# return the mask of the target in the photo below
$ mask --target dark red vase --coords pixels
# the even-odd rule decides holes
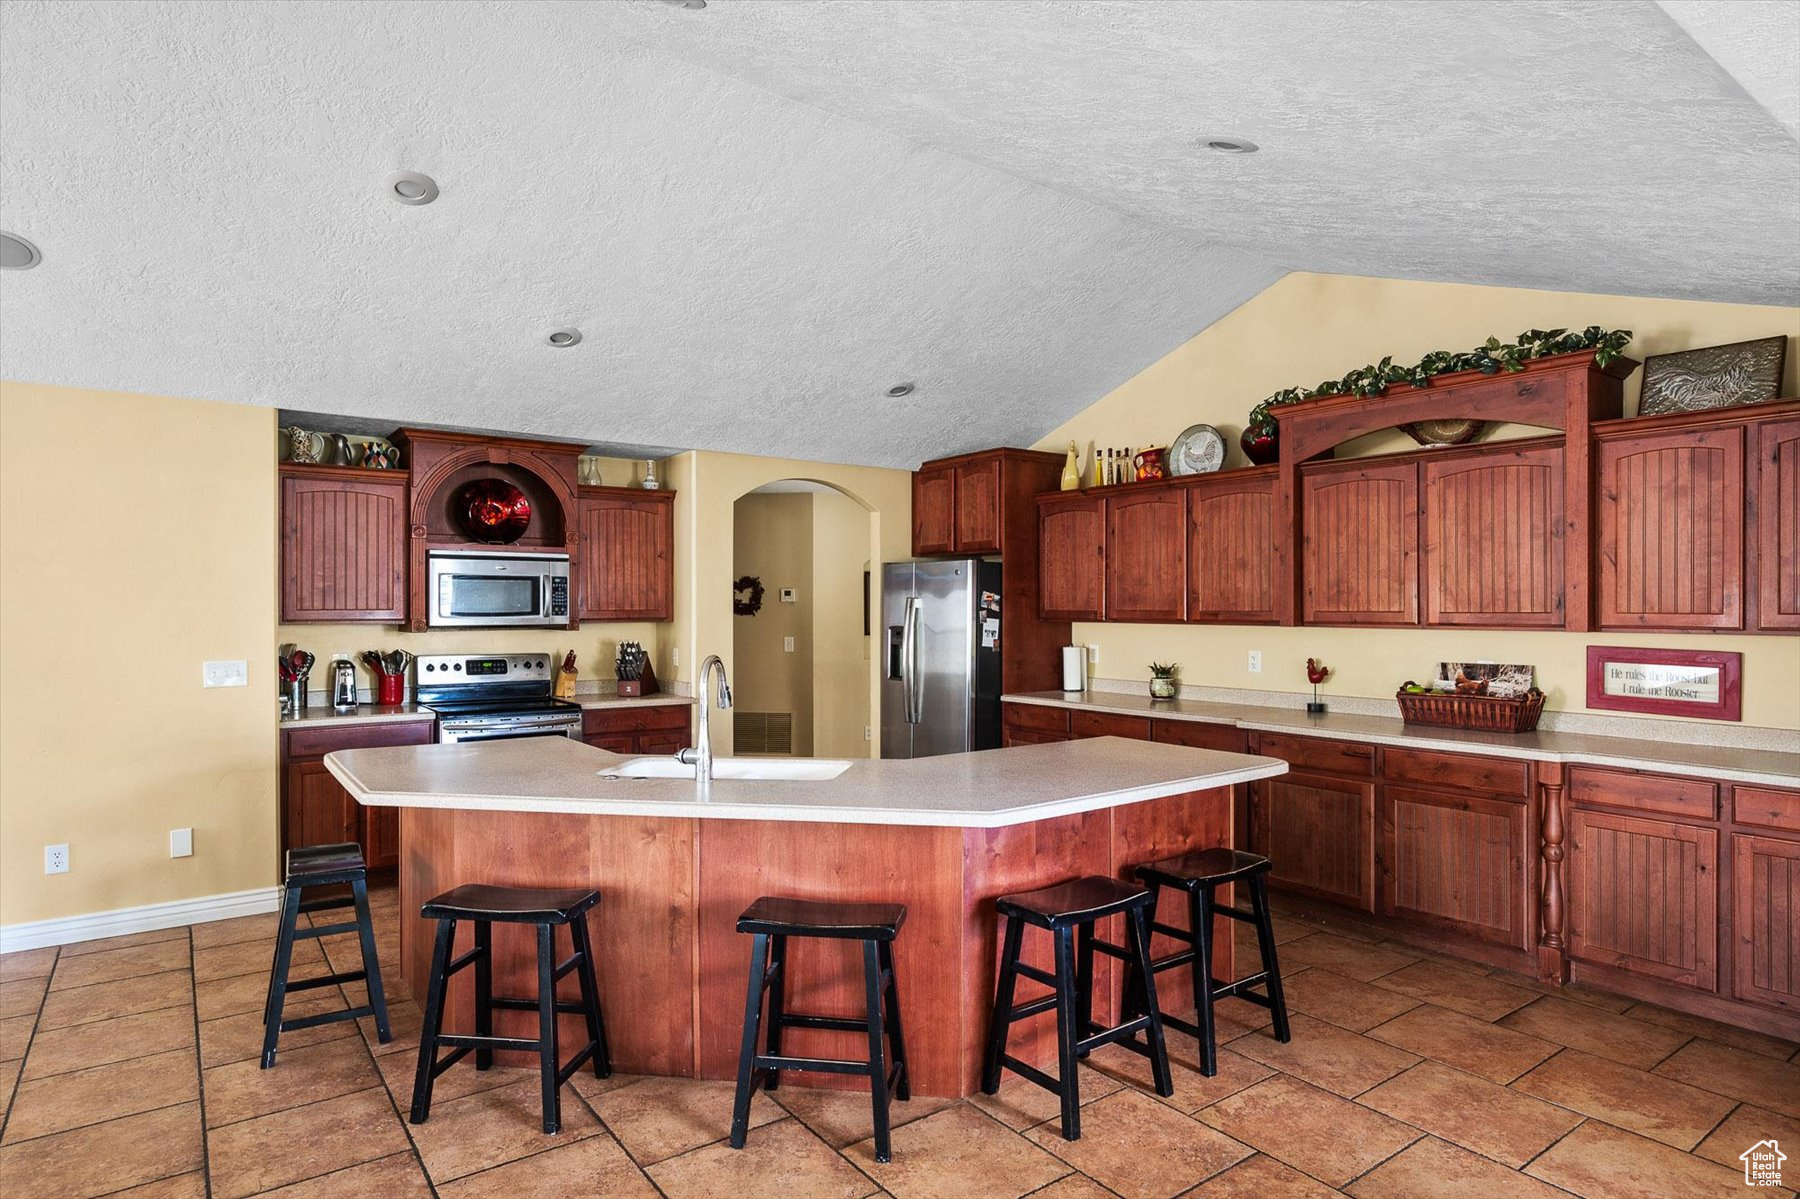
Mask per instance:
[[[1272,423],[1265,425],[1253,425],[1246,428],[1240,439],[1241,448],[1252,464],[1260,466],[1276,462],[1278,458],[1278,426]]]
[[[509,544],[518,540],[526,531],[530,523],[531,509],[527,497],[514,485],[501,479],[490,478],[477,480],[466,485],[458,492],[455,510],[467,534],[476,541],[488,544]]]

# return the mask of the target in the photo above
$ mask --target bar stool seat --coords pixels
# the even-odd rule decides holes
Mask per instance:
[[[1164,1097],[1174,1094],[1150,962],[1148,912],[1154,911],[1151,891],[1103,876],[1086,876],[1034,891],[998,897],[995,907],[1006,923],[994,1009],[984,1056],[982,1090],[989,1095],[998,1092],[1003,1067],[1060,1097],[1062,1135],[1071,1142],[1080,1138],[1079,1060],[1099,1046],[1115,1042],[1150,1059],[1156,1092]],[[1056,1014],[1059,1072],[1056,1078],[1006,1052],[1012,1023],[1053,1009]],[[1121,1022],[1109,1027],[1092,1020],[1093,964],[1096,951],[1129,963]],[[1024,930],[1029,925],[1052,933],[1055,968],[1049,973],[1020,961]],[[1114,915],[1124,915],[1129,948],[1113,945],[1095,937],[1096,921]],[[1050,994],[1015,1004],[1016,981],[1020,975],[1052,987]],[[1133,986],[1145,993],[1144,1002],[1131,1006]],[[1146,1044],[1136,1040],[1140,1031],[1146,1035]]]
[[[1196,1023],[1163,1012],[1162,1022],[1194,1036],[1199,1041],[1201,1074],[1211,1077],[1217,1073],[1214,1004],[1219,998],[1236,997],[1271,1010],[1276,1041],[1291,1042],[1291,1032],[1281,983],[1265,881],[1273,866],[1267,857],[1227,848],[1214,848],[1137,866],[1136,876],[1148,885],[1153,898],[1150,911],[1163,886],[1179,889],[1188,895],[1189,929],[1152,921],[1151,930],[1181,941],[1185,948],[1152,962],[1151,973],[1187,966],[1191,969],[1196,1009]],[[1256,927],[1262,970],[1227,981],[1216,978],[1212,972],[1213,916],[1224,916]],[[1250,910],[1216,904],[1214,896],[1218,886],[1246,882],[1251,902]]]
[[[584,1064],[590,1063],[597,1078],[610,1076],[610,1061],[585,914],[601,901],[598,890],[547,889],[465,884],[432,898],[421,907],[421,916],[438,921],[423,1017],[419,1054],[409,1120],[416,1125],[428,1120],[435,1078],[470,1052],[475,1052],[477,1071],[492,1067],[495,1049],[533,1051],[539,1056],[543,1132],[555,1135],[560,1129],[560,1087]],[[492,925],[496,923],[536,926],[537,993],[536,997],[497,997],[492,994]],[[449,977],[472,964],[475,969],[475,1031],[472,1035],[443,1033],[442,1024]],[[537,1038],[502,1037],[493,1034],[493,1010],[497,1009],[534,1010],[539,1014]],[[566,1064],[559,1060],[557,1014],[579,1014],[585,1019],[588,1041]],[[474,948],[451,960],[458,921],[472,923]],[[556,999],[556,982],[573,971],[578,976],[580,1002]],[[567,926],[573,954],[559,965],[555,961],[554,929]],[[450,1047],[452,1052],[439,1059],[438,1048]]]
[[[736,930],[753,936],[746,1004],[730,1138],[732,1149],[743,1149],[747,1140],[750,1102],[759,1079],[765,1090],[777,1090],[781,1070],[796,1069],[866,1076],[870,1078],[876,1161],[891,1161],[889,1095],[908,1101],[910,1089],[892,948],[907,911],[904,905],[866,902],[837,902],[767,896],[756,899],[739,917]],[[864,968],[865,1015],[862,1019],[786,1012],[787,938],[810,937],[860,942]],[[781,1053],[782,1032],[789,1027],[866,1033],[869,1048],[867,1060],[798,1057]],[[758,1036],[765,1022],[765,994],[767,998],[766,1051],[757,1053]]]
[[[373,1016],[381,1044],[392,1040],[366,892],[366,869],[360,845],[353,842],[293,848],[287,851],[277,937],[263,1016],[264,1034],[260,1066],[266,1070],[275,1064],[279,1034],[342,1020]],[[295,942],[352,932],[358,933],[362,968],[291,981],[292,952]],[[365,981],[368,1002],[356,1007],[284,1019],[287,992]],[[356,909],[354,921],[301,928],[300,915],[348,907]],[[306,898],[307,888],[348,885],[352,893]]]

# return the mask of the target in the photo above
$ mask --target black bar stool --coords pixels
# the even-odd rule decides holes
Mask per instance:
[[[1188,948],[1152,962],[1153,972],[1187,965],[1191,967],[1198,1024],[1163,1013],[1162,1022],[1194,1036],[1200,1043],[1202,1075],[1213,1076],[1217,1070],[1213,1006],[1217,999],[1235,996],[1271,1010],[1276,1041],[1290,1042],[1291,1035],[1267,901],[1265,877],[1272,867],[1268,858],[1227,848],[1216,848],[1139,866],[1135,874],[1150,888],[1152,914],[1162,886],[1178,888],[1188,893],[1190,931],[1153,921],[1152,930],[1182,941]],[[1225,983],[1212,974],[1213,916],[1220,914],[1256,927],[1262,970]],[[1215,888],[1239,881],[1247,882],[1251,909],[1215,905]],[[1252,989],[1261,986],[1267,994],[1258,994]]]
[[[1157,1094],[1169,1097],[1173,1089],[1149,956],[1148,916],[1153,899],[1149,891],[1107,877],[1087,876],[1036,891],[999,897],[996,906],[1006,925],[994,1010],[985,1055],[982,1088],[987,1095],[997,1093],[1003,1066],[1060,1097],[1062,1134],[1069,1141],[1080,1139],[1078,1061],[1096,1047],[1116,1042],[1150,1059]],[[1132,1017],[1128,994],[1126,1016],[1117,1026],[1103,1027],[1092,1020],[1093,958],[1097,951],[1135,966],[1126,982],[1149,993]],[[1059,1076],[1055,1078],[1005,1052],[1012,1022],[1054,1009],[1057,1016]],[[1051,931],[1054,941],[1054,970],[1050,974],[1019,961],[1025,926],[1029,925]],[[1129,949],[1096,939],[1095,922],[1115,914],[1124,914]],[[1019,974],[1052,987],[1052,993],[1022,1004],[1013,1003]],[[1139,1031],[1147,1032],[1148,1045],[1136,1040]]]
[[[476,884],[456,887],[423,904],[421,916],[438,921],[425,1005],[410,1119],[415,1125],[428,1119],[434,1079],[473,1049],[478,1071],[491,1068],[495,1048],[537,1052],[539,1056],[543,1131],[552,1135],[560,1131],[560,1086],[589,1060],[598,1079],[610,1076],[610,1061],[585,914],[601,900],[598,891],[517,888]],[[494,997],[492,993],[491,930],[494,922],[537,926],[537,995],[533,998]],[[473,963],[475,970],[475,1034],[444,1034],[441,1028],[449,977]],[[493,1012],[495,1008],[538,1011],[539,1037],[512,1038],[493,1035]],[[581,1014],[585,1019],[589,1041],[565,1064],[559,1062],[556,1013]],[[474,947],[451,961],[457,921],[470,921],[474,927]],[[557,1001],[555,983],[573,970],[578,975],[581,1001]],[[554,930],[560,924],[570,930],[572,955],[558,966],[555,962]],[[454,1051],[439,1060],[438,1047],[450,1046]]]
[[[260,1066],[264,1069],[274,1066],[279,1034],[346,1019],[373,1015],[381,1044],[392,1040],[367,898],[365,865],[359,844],[347,843],[295,848],[288,850],[278,932],[264,1012],[265,1031]],[[294,942],[351,932],[358,932],[363,969],[289,981]],[[283,1016],[287,993],[365,980],[368,1000],[363,1006],[284,1020]],[[299,929],[299,917],[304,913],[354,906],[355,921]],[[348,884],[352,894],[305,898],[306,889]]]
[[[911,1097],[891,943],[906,917],[906,907],[896,904],[835,902],[761,896],[737,919],[737,932],[754,934],[730,1141],[734,1150],[745,1147],[750,1105],[759,1072],[765,1089],[776,1090],[783,1068],[860,1075],[870,1078],[876,1161],[890,1162],[889,1094],[905,1102]],[[864,1019],[788,1013],[784,1007],[788,937],[827,938],[862,942],[866,1011]],[[867,1033],[869,1051],[867,1061],[790,1056],[780,1053],[783,1029],[808,1028]],[[766,1053],[756,1053],[765,991],[768,995]],[[885,1064],[883,1036],[891,1043],[892,1069]]]

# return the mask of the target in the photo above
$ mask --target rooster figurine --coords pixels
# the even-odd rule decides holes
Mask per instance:
[[[1309,714],[1323,714],[1326,710],[1326,705],[1318,699],[1318,686],[1330,676],[1331,670],[1310,656],[1306,661],[1306,675],[1313,688],[1313,700],[1306,705],[1306,709]]]

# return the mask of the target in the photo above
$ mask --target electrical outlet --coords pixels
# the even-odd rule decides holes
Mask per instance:
[[[865,726],[864,735],[864,739],[866,742],[872,740],[872,726]]]
[[[45,858],[44,871],[46,875],[67,873],[69,871],[70,853],[68,844],[45,845]]]
[[[1088,655],[1090,673],[1098,669],[1100,662],[1100,645],[1093,643],[1088,643],[1086,647]]]
[[[783,642],[784,652],[795,652],[796,642],[794,636],[785,636]]]
[[[680,664],[680,652],[679,647],[672,647],[671,652],[671,659],[672,667],[679,668]]]
[[[243,660],[208,660],[203,663],[203,688],[229,687],[247,687],[247,662]]]
[[[1262,669],[1262,651],[1258,650],[1252,650],[1248,652],[1247,669],[1248,673],[1261,673]]]
[[[193,830],[189,828],[170,829],[169,838],[169,857],[174,858],[193,856]]]

